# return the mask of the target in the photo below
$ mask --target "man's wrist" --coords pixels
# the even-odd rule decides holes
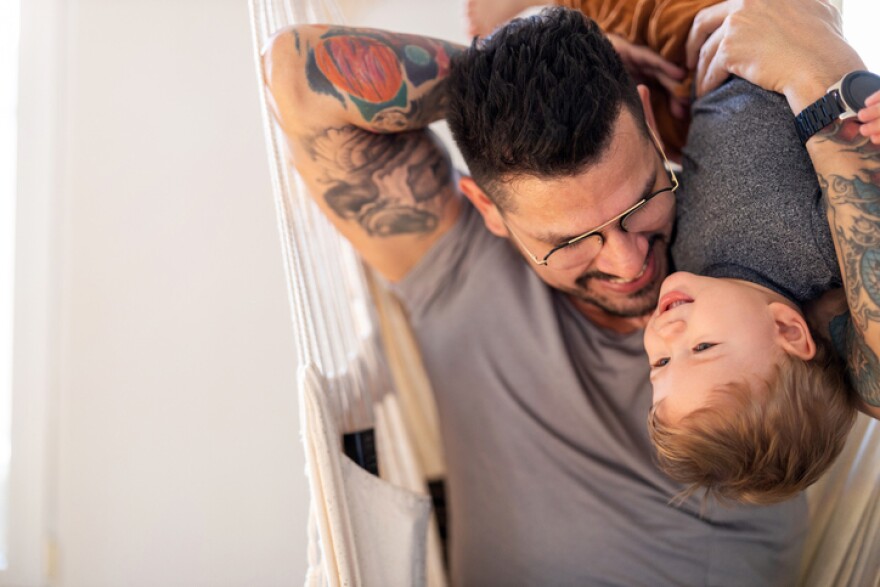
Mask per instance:
[[[858,129],[860,112],[869,102],[871,95],[880,91],[880,76],[864,70],[850,71],[829,87],[824,95],[804,108],[795,117],[795,124],[799,138],[805,144],[814,136],[836,121],[843,123],[849,119],[855,122],[856,134],[864,134],[864,129]]]
[[[807,107],[823,97],[831,86],[838,82],[849,72],[866,69],[864,62],[852,51],[850,55],[844,55],[838,62],[828,65],[820,70],[808,71],[802,71],[786,86],[783,92],[793,113],[797,116]]]
[[[786,88],[784,92],[790,107],[795,116],[799,115],[804,109],[823,97],[826,93],[829,87],[842,77],[846,72],[826,83],[824,79],[820,81],[819,80],[805,81],[795,86]]]

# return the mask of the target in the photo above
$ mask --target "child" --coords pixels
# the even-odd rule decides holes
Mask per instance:
[[[804,305],[841,286],[840,272],[822,195],[810,160],[796,135],[792,113],[784,98],[736,78],[695,103],[677,204],[677,236],[672,251],[677,268],[695,273],[672,273],[662,285],[657,307],[646,328],[645,343],[650,360],[655,399],[648,426],[662,468],[674,479],[736,500],[768,504],[788,498],[818,479],[842,448],[858,407],[842,363],[828,347],[822,334],[811,330],[803,313]],[[862,135],[870,135],[877,128],[879,96],[875,95],[860,114]],[[880,151],[865,149],[865,168],[880,168]],[[867,211],[862,218],[871,233],[880,225],[880,218]],[[866,282],[880,277],[876,270],[863,270],[860,278]]]
[[[819,334],[811,330],[801,308],[841,285],[840,272],[821,194],[812,165],[797,136],[785,98],[735,78],[695,104],[677,205],[677,236],[672,251],[677,268],[701,274],[674,273],[663,282],[657,307],[645,330],[645,344],[650,360],[655,399],[648,426],[662,468],[673,478],[694,488],[701,486],[720,496],[755,503],[771,503],[789,498],[818,479],[842,449],[858,405],[848,386],[843,366]],[[865,120],[877,120],[876,108],[863,114]],[[865,163],[880,163],[880,152]],[[865,221],[879,225],[880,219],[866,216]],[[761,111],[761,118],[742,114]]]

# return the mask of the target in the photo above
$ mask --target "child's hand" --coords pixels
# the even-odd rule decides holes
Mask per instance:
[[[864,136],[870,137],[872,143],[880,145],[880,90],[868,97],[865,101],[866,106],[858,112],[858,120],[863,123],[860,128],[860,133]]]

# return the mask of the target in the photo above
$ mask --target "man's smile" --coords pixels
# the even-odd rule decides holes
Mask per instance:
[[[654,250],[654,243],[652,242],[641,269],[637,275],[630,279],[625,279],[620,277],[608,275],[591,275],[580,284],[585,287],[592,281],[598,289],[625,295],[634,293],[641,290],[650,284],[655,280],[657,269],[656,256]]]

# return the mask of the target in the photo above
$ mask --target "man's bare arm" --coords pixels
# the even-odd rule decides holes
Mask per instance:
[[[391,280],[401,279],[454,223],[459,211],[459,197],[447,151],[425,126],[446,116],[445,80],[451,57],[461,48],[439,40],[375,30],[312,25],[285,29],[275,35],[262,55],[275,116],[284,130],[292,160],[321,209],[371,266]]]
[[[860,398],[868,405],[880,409],[880,283],[880,148],[858,133],[858,124],[852,121],[834,123],[811,139],[808,144],[826,200],[828,216],[843,277],[849,313],[837,317],[831,322],[830,331],[836,345],[844,350],[850,379]]]

